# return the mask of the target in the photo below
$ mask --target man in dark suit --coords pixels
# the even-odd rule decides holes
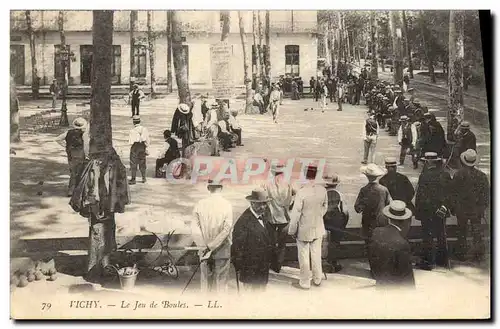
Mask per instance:
[[[264,218],[268,205],[269,200],[267,192],[263,189],[259,188],[252,191],[251,195],[245,197],[250,203],[250,207],[244,211],[235,224],[233,231],[233,237],[231,249],[231,258],[240,282],[242,282],[245,289],[254,290],[264,290],[268,282],[270,265],[275,262],[275,252],[274,248],[275,244],[273,237],[271,224]]]
[[[476,137],[474,133],[470,130],[470,125],[467,121],[463,121],[460,123],[456,149],[457,155],[460,155],[469,149],[475,150],[475,152],[477,148],[476,141]]]
[[[441,213],[446,214],[450,208],[450,188],[451,178],[449,173],[444,171],[442,167],[442,159],[438,157],[437,153],[427,152],[425,156],[426,165],[419,178],[415,202],[416,213],[415,218],[421,222],[422,229],[423,249],[423,257],[422,262],[418,264],[420,268],[426,270],[432,270],[435,265],[446,267],[448,266],[448,250],[447,248],[445,226],[446,215],[440,215]],[[437,247],[434,243],[434,238],[437,238]]]
[[[378,227],[373,231],[373,235],[370,244],[369,261],[372,274],[378,287],[395,287],[399,288],[402,286],[414,287],[415,283],[411,258],[411,250],[409,242],[402,234],[407,219],[411,218],[412,214],[403,201],[394,200],[381,211],[389,220],[388,226]]]

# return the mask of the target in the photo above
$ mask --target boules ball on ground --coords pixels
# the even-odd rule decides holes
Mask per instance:
[[[42,280],[44,277],[43,273],[41,271],[37,271],[35,274],[35,280],[38,281]]]

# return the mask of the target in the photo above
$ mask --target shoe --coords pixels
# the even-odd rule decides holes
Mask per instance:
[[[413,169],[418,169],[418,163],[414,163],[413,165]]]
[[[136,181],[134,180],[129,180],[128,184],[131,185],[135,185],[136,183]]]
[[[142,183],[146,183],[147,179],[146,181],[146,178],[143,178],[142,181]]]
[[[427,271],[432,271],[434,267],[434,266],[428,263],[422,262],[421,263],[417,263],[416,265],[419,269]]]
[[[310,288],[303,287],[298,283],[300,282],[294,282],[293,284],[292,282],[292,287],[302,290],[309,290]]]
[[[312,283],[313,285],[318,287],[321,286],[321,280],[319,283],[315,283],[314,280]]]
[[[237,144],[237,146],[244,146],[244,144]]]
[[[404,162],[402,162],[400,161],[399,165],[402,166],[404,166]]]
[[[343,268],[341,264],[335,264],[334,267],[333,272],[336,273],[340,272]]]
[[[362,164],[366,165],[367,163],[367,161],[361,161],[361,165]]]

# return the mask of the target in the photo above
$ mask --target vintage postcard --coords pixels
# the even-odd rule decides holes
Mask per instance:
[[[403,10],[381,11],[325,10],[262,10],[10,10],[10,298],[12,319],[491,319],[490,235],[491,135],[489,122],[490,24],[490,12],[473,10]]]

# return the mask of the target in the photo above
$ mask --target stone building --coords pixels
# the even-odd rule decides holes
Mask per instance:
[[[317,57],[317,11],[270,11],[270,44],[271,76],[289,73],[307,80],[316,73]],[[183,43],[188,53],[188,70],[189,82],[192,88],[211,88],[210,46],[220,41],[221,35],[221,19],[219,11],[181,11],[180,16],[183,26]],[[66,42],[74,56],[69,66],[69,85],[90,85],[91,80],[92,46],[92,11],[64,11],[63,28],[65,32]],[[32,24],[35,36],[36,60],[37,70],[43,86],[49,84],[53,78],[62,78],[58,51],[60,42],[58,19],[59,11],[31,11]],[[25,11],[11,11],[11,33],[10,38],[11,60],[11,72],[18,85],[30,85],[32,75],[29,37],[28,37]],[[114,19],[112,79],[114,85],[129,85],[131,73],[130,60],[130,11],[114,11]],[[152,23],[155,39],[155,71],[156,81],[159,85],[167,83],[167,11],[153,11]],[[147,44],[147,11],[139,11],[137,29],[135,33],[137,41],[134,51],[135,64],[132,70],[133,80],[145,84],[149,84],[150,74],[149,54]],[[238,12],[231,10],[229,43],[232,47],[231,69],[235,85],[243,85],[243,61]],[[246,51],[251,56],[253,40],[252,34],[253,24],[251,11],[242,11],[247,39]],[[265,11],[260,11],[262,24],[265,25]],[[172,63],[173,86],[176,87]]]

